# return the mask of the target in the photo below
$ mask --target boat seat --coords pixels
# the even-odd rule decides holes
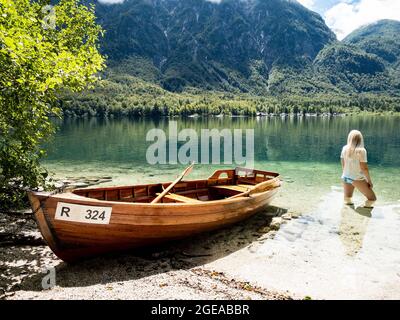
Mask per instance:
[[[240,193],[249,191],[250,190],[252,186],[250,185],[239,184],[237,185],[220,185],[212,186],[212,188],[227,190],[240,192]]]
[[[164,196],[164,198],[165,198],[179,202],[184,203],[198,203],[202,202],[202,201],[192,198],[181,195],[170,193]],[[161,193],[157,193],[158,196]]]

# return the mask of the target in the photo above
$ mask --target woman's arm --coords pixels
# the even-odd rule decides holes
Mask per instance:
[[[373,185],[371,177],[370,177],[368,165],[366,162],[360,162],[360,166],[361,170],[367,179],[367,181],[371,188],[373,188]]]
[[[344,172],[345,161],[344,163],[344,158],[341,158],[342,171],[343,170]]]

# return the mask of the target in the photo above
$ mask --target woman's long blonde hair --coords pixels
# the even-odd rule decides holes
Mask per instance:
[[[355,155],[359,150],[364,148],[364,140],[363,136],[361,132],[357,130],[352,130],[349,134],[348,136],[346,152],[348,157],[351,157]]]

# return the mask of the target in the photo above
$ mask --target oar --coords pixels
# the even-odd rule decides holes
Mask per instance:
[[[172,183],[160,194],[150,203],[152,204],[160,202],[163,197],[168,194],[170,190],[186,176],[191,172],[194,166],[194,163],[192,163],[189,167],[185,169],[179,177]]]

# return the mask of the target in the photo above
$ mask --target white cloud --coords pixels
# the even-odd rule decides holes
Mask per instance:
[[[310,9],[314,9],[313,8],[315,4],[315,0],[296,0],[305,7]]]
[[[340,40],[356,29],[364,25],[383,19],[387,19],[400,20],[400,0],[365,0],[353,1],[353,4],[350,0],[343,1],[343,0],[325,12],[325,20],[327,24],[337,35],[339,40]]]
[[[126,0],[97,0],[101,3],[108,4],[113,4],[122,3]]]

